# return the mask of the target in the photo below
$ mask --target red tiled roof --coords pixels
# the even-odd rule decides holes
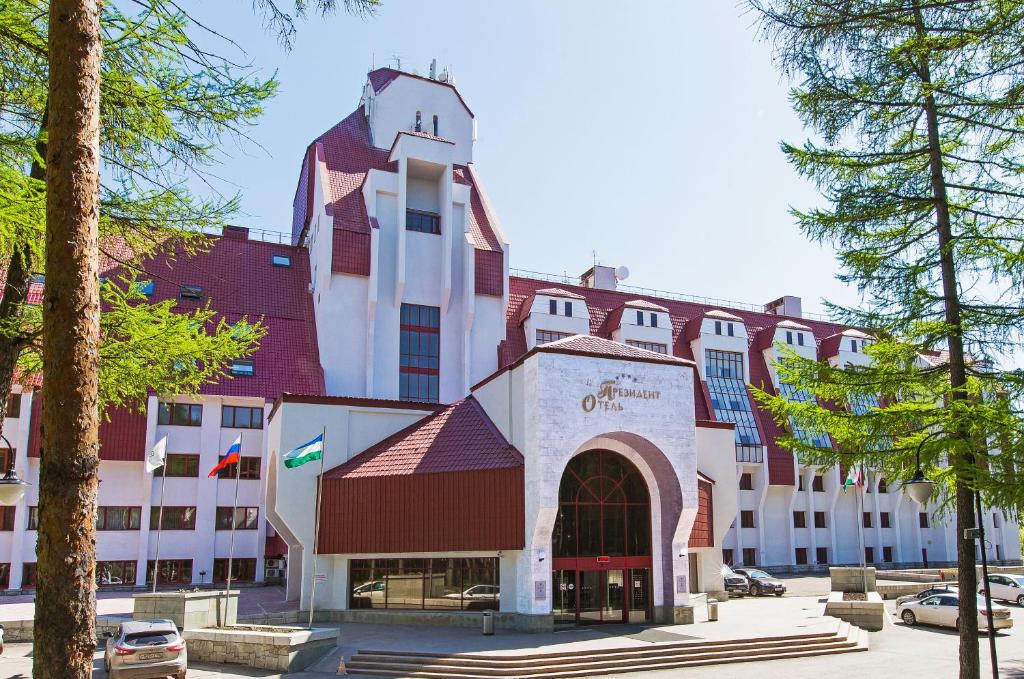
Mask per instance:
[[[612,290],[606,290],[573,285],[564,285],[565,289],[584,298],[588,306],[591,336],[610,338],[613,330],[608,324],[608,315],[628,302],[639,299],[668,309],[672,330],[672,350],[674,356],[695,361],[687,333],[687,323],[694,323],[699,331],[700,320],[710,313],[711,318],[733,317],[744,323],[750,338],[766,327],[773,327],[786,318],[773,314],[731,309],[723,310],[718,307]],[[509,303],[506,319],[506,338],[498,347],[499,368],[513,363],[527,352],[526,339],[519,319],[523,304],[542,289],[550,287],[550,282],[512,276],[509,280]],[[695,379],[695,414],[698,420],[715,420],[706,388],[702,381]],[[820,340],[843,330],[843,325],[801,318],[790,318],[810,329],[811,334]],[[757,422],[763,423],[772,419],[753,402]],[[751,370],[755,370],[753,363],[757,357],[751,352]],[[768,439],[764,428],[760,427],[763,438]]]
[[[455,86],[449,83],[386,67],[382,67],[369,72],[368,77],[370,83],[375,93],[379,93],[383,90],[399,77],[402,76],[433,83],[450,88],[456,95],[463,106],[471,117],[474,117],[472,112],[466,104],[461,95]]]
[[[523,465],[522,455],[505,439],[473,397],[467,397],[411,425],[360,453],[343,464],[326,472],[324,479],[334,479],[489,470],[519,467]]]
[[[560,288],[546,288],[535,291],[535,295],[541,295],[577,299],[586,299],[581,295],[570,292]]]
[[[534,350],[543,353],[556,353],[586,355],[628,360],[693,366],[693,361],[679,357],[667,355],[602,338],[589,335],[574,335],[537,346]]]
[[[665,307],[659,304],[644,300],[635,299],[625,302],[623,306],[629,308],[649,310],[667,313],[669,310]]]
[[[446,138],[421,131],[410,130],[412,131],[401,131],[397,134],[390,150],[394,150],[394,145],[398,140],[401,135],[406,135],[444,143],[454,145],[455,142]]]

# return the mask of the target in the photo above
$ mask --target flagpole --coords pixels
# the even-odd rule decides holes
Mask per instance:
[[[241,464],[241,447],[239,446],[238,458],[236,462],[236,473],[233,504],[231,520],[231,529],[229,543],[229,555],[226,579],[224,622],[226,626],[228,619],[228,613],[230,606],[230,589],[233,561],[233,551],[235,531],[237,520],[237,503]]]
[[[166,480],[166,475],[168,463],[167,457],[165,451],[162,476],[158,516],[158,522],[155,551],[153,588],[151,592],[156,593],[159,573],[159,566],[160,544],[164,503],[164,496]]]
[[[322,491],[322,484],[324,469],[324,462],[326,455],[326,427],[324,426],[322,430],[321,441],[320,472],[318,476],[317,487],[316,505],[314,521],[314,540],[312,558],[312,578],[309,619],[307,628],[312,629],[315,604],[315,596],[317,573],[317,560],[320,512]]]
[[[866,556],[863,520],[863,473],[864,475],[863,466],[859,466],[856,487],[858,505],[857,520],[860,551],[860,558],[862,573],[862,584],[865,596],[867,595]]]

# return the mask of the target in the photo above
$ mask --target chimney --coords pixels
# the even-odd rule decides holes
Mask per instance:
[[[230,238],[242,240],[248,240],[249,228],[231,225],[225,225],[222,230],[222,236],[226,238]]]
[[[609,290],[617,290],[617,281],[616,270],[612,267],[600,265],[596,265],[580,276],[580,285],[590,288]]]
[[[800,318],[802,317],[802,302],[800,297],[792,296],[784,296],[764,305],[764,312],[779,316],[786,316]]]

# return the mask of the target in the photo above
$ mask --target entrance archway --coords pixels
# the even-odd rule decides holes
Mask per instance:
[[[580,624],[646,622],[652,618],[651,568],[651,501],[647,486],[639,470],[622,455],[608,450],[590,450],[573,457],[563,473],[559,489],[559,507],[552,536],[553,610],[556,624]]]

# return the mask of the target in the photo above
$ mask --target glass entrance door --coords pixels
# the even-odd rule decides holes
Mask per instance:
[[[606,623],[645,622],[649,620],[650,601],[650,580],[649,569],[610,569],[606,570],[555,570],[553,578],[553,611],[556,624],[578,624],[585,625]]]

